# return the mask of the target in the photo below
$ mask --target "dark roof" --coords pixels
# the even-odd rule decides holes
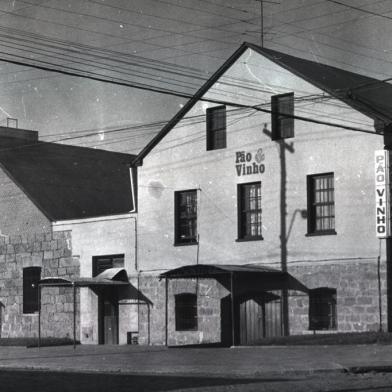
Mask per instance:
[[[124,268],[109,268],[98,275],[94,277],[90,278],[79,277],[73,280],[68,279],[60,277],[49,277],[43,278],[38,282],[40,286],[72,286],[83,287],[106,286],[115,286],[130,285],[127,273]]]
[[[141,164],[143,159],[159,142],[187,113],[203,96],[209,89],[249,47],[284,68],[331,95],[341,100],[362,113],[376,120],[389,125],[392,121],[392,85],[383,81],[312,61],[299,58],[249,43],[244,43],[234,53],[210,78],[183,107],[162,129],[146,146],[138,155],[134,161],[135,165]]]
[[[0,137],[0,165],[10,177],[45,215],[51,221],[103,216],[129,212],[133,210],[132,193],[129,169],[129,162],[136,157],[131,155],[100,150],[45,142],[34,142],[8,137]]]
[[[212,278],[216,279],[220,276],[225,275],[235,276],[236,282],[251,287],[251,280],[256,280],[259,289],[281,289],[285,288],[293,290],[297,290],[307,292],[308,288],[287,272],[271,268],[263,265],[247,264],[237,265],[239,264],[192,264],[170,270],[164,273],[160,274],[160,278],[177,279]]]
[[[282,271],[281,271],[265,266],[249,264],[240,265],[228,264],[196,264],[192,265],[189,265],[173,269],[161,274],[160,277],[177,278],[183,278],[185,277],[192,278],[204,276],[204,277],[209,276],[220,274],[237,273],[269,273],[282,274]]]

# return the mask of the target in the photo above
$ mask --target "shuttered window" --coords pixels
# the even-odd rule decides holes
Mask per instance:
[[[261,182],[254,182],[256,183],[238,184],[238,238],[243,240],[262,239],[262,220],[261,197]]]
[[[41,267],[27,267],[23,269],[23,313],[27,314],[37,312],[39,311],[39,300],[38,295],[39,291],[38,287],[38,283],[41,277]]]
[[[190,293],[183,293],[175,296],[175,321],[176,331],[185,331],[196,330],[198,329],[197,308],[197,295]]]
[[[334,189],[334,177],[333,173],[327,173],[323,174],[311,175],[307,177],[308,199],[308,234],[335,234],[335,212]]]
[[[226,148],[226,106],[219,106],[217,107],[208,108],[206,113],[207,133],[207,150],[212,150]]]
[[[337,323],[336,306],[337,298],[336,289],[332,288],[318,288],[309,291],[309,330],[328,330],[337,328]]]
[[[124,254],[119,254],[115,255],[95,256],[93,257],[92,268],[92,276],[94,277],[98,275],[107,269],[114,268],[123,268],[124,266]]]
[[[181,191],[175,192],[175,243],[176,245],[197,243],[197,190],[189,190],[187,191]]]
[[[294,96],[293,92],[288,94],[276,95],[271,97],[271,111],[272,133],[272,140],[278,140],[283,139],[290,138],[294,137],[294,118],[291,116],[294,116]]]

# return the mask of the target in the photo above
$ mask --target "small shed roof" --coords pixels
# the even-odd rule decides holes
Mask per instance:
[[[237,285],[247,286],[251,287],[255,282],[259,289],[272,290],[287,289],[296,290],[304,292],[308,292],[307,287],[300,282],[293,276],[286,272],[261,265],[247,264],[242,265],[226,264],[196,264],[185,266],[170,270],[160,275],[161,278],[176,279],[209,278],[216,278],[226,275],[232,275],[236,277]]]
[[[74,286],[81,287],[104,286],[117,286],[128,285],[130,284],[128,278],[126,270],[123,268],[111,268],[104,271],[100,274],[95,277],[91,278],[78,278],[72,279],[60,277],[47,277],[40,280],[38,284],[41,286]]]

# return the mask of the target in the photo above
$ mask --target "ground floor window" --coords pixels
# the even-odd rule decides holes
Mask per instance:
[[[309,291],[309,330],[325,330],[336,329],[337,325],[336,318],[336,289],[330,288],[318,288]]]
[[[41,277],[41,267],[27,267],[23,269],[23,313],[27,314],[37,312],[39,311],[39,303],[38,292],[39,294],[38,284]]]
[[[175,295],[175,323],[176,331],[185,331],[196,330],[198,329],[197,308],[197,295],[190,293],[184,293]]]
[[[98,275],[107,269],[112,268],[123,268],[124,266],[124,254],[118,254],[116,255],[94,256],[92,262],[92,276],[94,277]]]

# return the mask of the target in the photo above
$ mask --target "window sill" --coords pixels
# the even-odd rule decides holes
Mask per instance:
[[[176,247],[181,246],[187,246],[198,245],[198,242],[189,242],[185,243],[186,242],[182,243],[175,243],[172,245]]]
[[[37,310],[36,312],[30,313],[23,313],[23,316],[38,316],[39,314],[39,313]]]
[[[305,234],[306,237],[318,236],[331,235],[337,235],[337,232],[335,230],[331,230],[329,231],[322,231],[318,232],[310,233]]]
[[[239,238],[234,241],[238,242],[242,242],[257,241],[263,240],[263,237],[261,236],[257,236],[259,237],[245,238]]]

